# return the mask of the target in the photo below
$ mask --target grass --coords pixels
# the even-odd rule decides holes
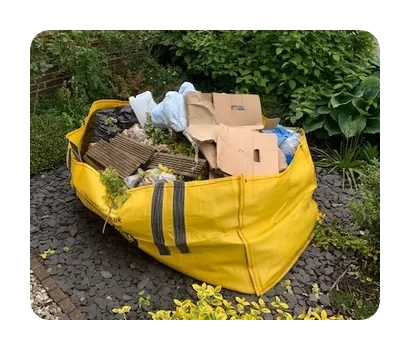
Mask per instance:
[[[30,175],[38,174],[38,173],[49,170],[54,167],[64,163],[67,146],[65,136],[69,129],[63,118],[55,114],[41,114],[43,115],[32,116],[30,119]]]

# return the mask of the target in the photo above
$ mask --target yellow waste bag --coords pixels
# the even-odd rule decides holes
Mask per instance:
[[[290,165],[280,174],[264,176],[234,176],[210,180],[170,183],[144,186],[128,190],[129,198],[121,208],[110,212],[108,222],[130,241],[137,243],[138,247],[159,261],[195,279],[243,293],[262,295],[278,283],[291,268],[310,242],[318,211],[316,202],[311,197],[317,185],[315,172],[305,135],[303,135],[299,146]],[[86,128],[92,114],[97,110],[128,105],[128,101],[100,100],[93,103],[83,125],[67,135],[68,142],[67,163],[71,176],[70,182],[81,202],[105,220],[109,210],[104,200],[105,188],[100,181],[99,172],[80,160],[83,153],[82,143]]]

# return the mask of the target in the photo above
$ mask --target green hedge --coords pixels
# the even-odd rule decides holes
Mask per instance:
[[[43,115],[39,116],[32,116],[30,120],[30,176],[50,169],[58,165],[64,164],[66,149],[66,141],[65,136],[69,129],[65,121],[60,117],[53,115]]]
[[[274,95],[288,100],[289,106],[288,112],[284,117],[293,124],[304,128],[306,132],[314,132],[319,136],[326,137],[343,134],[348,138],[361,133],[379,133],[379,66],[377,61],[373,61],[376,54],[376,41],[370,33],[359,31],[180,31],[180,32],[162,32],[162,42],[176,57],[180,57],[189,74],[199,80],[212,80],[213,90],[218,91],[250,93],[258,93],[262,95]]]

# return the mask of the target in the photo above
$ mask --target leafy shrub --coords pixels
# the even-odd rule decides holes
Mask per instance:
[[[377,133],[380,131],[379,104],[380,80],[377,72],[373,70],[371,64],[361,70],[357,69],[347,68],[343,71],[335,71],[335,78],[333,84],[321,83],[316,86],[301,87],[292,92],[290,108],[294,114],[290,116],[291,123],[301,122],[306,132],[311,132],[319,129],[318,135],[332,136],[342,134],[347,138],[353,137],[362,133]],[[376,63],[374,67],[378,67]]]
[[[178,56],[182,58],[190,75],[212,79],[214,90],[234,91],[246,93],[275,94],[290,100],[290,110],[287,116],[292,123],[297,123],[308,132],[316,132],[319,136],[326,137],[342,133],[348,138],[361,132],[370,133],[379,133],[379,90],[378,63],[371,62],[375,55],[375,40],[370,33],[359,31],[187,31],[189,32],[163,33],[168,38],[162,41]]]
[[[31,45],[31,61],[30,70],[32,82],[38,83],[40,76],[53,67],[69,75],[69,84],[75,84],[76,89],[90,100],[105,98],[111,98],[113,90],[112,75],[108,65],[109,59],[114,55],[120,57],[125,70],[129,69],[150,56],[151,44],[148,31],[92,31],[76,30],[70,31],[63,30],[59,31],[46,31],[41,33],[34,38]]]
[[[380,239],[380,165],[379,161],[375,159],[364,167],[362,175],[360,177],[359,191],[361,195],[361,198],[350,203],[348,207],[356,221],[365,232],[373,244],[377,247],[379,247]]]
[[[194,302],[189,299],[182,301],[174,298],[174,302],[177,306],[175,310],[161,310],[154,312],[149,312],[149,315],[155,320],[236,320],[240,319],[245,320],[263,320],[262,314],[269,314],[273,312],[261,297],[257,301],[249,302],[244,298],[235,297],[236,305],[225,299],[221,293],[221,286],[214,287],[203,283],[200,287],[197,283],[192,285],[193,289],[197,292],[198,301]],[[288,320],[298,319],[311,320],[338,319],[343,319],[343,316],[339,315],[328,317],[326,311],[319,307],[305,311],[296,316],[289,313],[289,306],[277,296],[270,304],[277,319]]]
[[[330,244],[339,249],[345,254],[354,253],[357,259],[357,266],[356,277],[365,282],[371,280],[379,278],[380,264],[380,252],[379,245],[374,243],[371,237],[364,231],[359,231],[360,235],[346,230],[342,226],[337,220],[329,224],[325,224],[321,218],[316,224],[314,231],[314,244],[318,247],[323,248],[327,250]]]
[[[361,237],[345,230],[335,222],[333,225],[329,225],[317,224],[315,228],[314,244],[319,247],[327,249],[330,244],[346,253],[351,252],[356,252],[359,257],[369,262],[378,262],[379,256],[379,250],[365,237]]]
[[[64,120],[53,114],[47,114],[40,116],[32,116],[30,119],[30,175],[36,174],[40,172],[48,170],[55,166],[62,164],[65,158],[67,143],[66,145],[65,135],[69,130]]]
[[[145,91],[150,91],[153,95],[154,99],[158,104],[165,96],[166,92],[171,91],[177,91],[186,78],[182,72],[181,68],[168,65],[164,66],[153,60],[149,59],[144,62],[138,67],[132,70],[128,70],[120,75],[114,75],[113,80],[114,95],[126,100],[131,96],[134,96]]]
[[[128,199],[130,195],[126,192],[128,188],[127,187],[124,181],[119,174],[117,170],[110,168],[105,169],[100,171],[100,182],[105,186],[106,192],[104,196],[104,200],[109,208],[103,228],[101,233],[104,233],[111,211],[119,209]]]

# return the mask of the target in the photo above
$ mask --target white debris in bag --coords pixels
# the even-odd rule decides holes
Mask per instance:
[[[132,139],[142,143],[151,143],[144,129],[141,128],[139,124],[134,124],[132,127],[123,131],[122,134]]]
[[[164,183],[168,183],[176,181],[177,179],[170,169],[166,167],[159,164],[157,168],[151,169],[148,170],[144,172],[140,172],[140,173],[144,173],[142,180],[139,182],[138,187],[139,187],[152,184]]]
[[[129,188],[133,188],[137,186],[141,181],[143,179],[144,175],[143,173],[136,173],[138,174],[131,175],[125,178],[124,181],[127,187]]]
[[[184,94],[191,91],[196,91],[192,83],[184,82],[180,87],[178,92],[174,91],[168,91],[165,96],[164,100],[157,105],[152,111],[152,116],[151,121],[154,126],[167,129],[171,129],[177,132],[182,132],[186,129],[187,125],[187,120],[185,108]]]

